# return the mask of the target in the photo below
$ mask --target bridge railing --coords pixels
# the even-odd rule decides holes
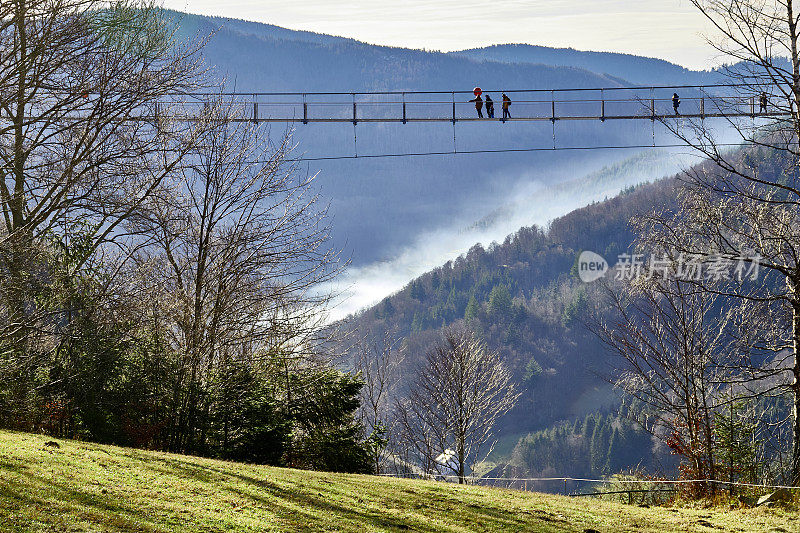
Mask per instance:
[[[439,98],[423,100],[417,99],[413,100],[387,99],[384,95],[381,99],[338,101],[308,99],[304,102],[287,100],[280,101],[258,98],[248,102],[236,102],[235,106],[241,118],[263,121],[312,122],[346,122],[377,121],[407,122],[422,121],[462,121],[479,119],[475,104],[464,99],[459,100]],[[669,117],[675,115],[672,98],[651,98],[646,95],[627,98],[594,98],[568,99],[516,98],[509,108],[512,120],[597,120]],[[682,116],[721,116],[742,117],[758,115],[760,111],[753,97],[698,96],[681,98],[678,110]],[[494,118],[499,119],[503,116],[501,99],[494,99]],[[488,118],[488,110],[484,101],[481,111],[482,118]],[[769,112],[774,113],[776,108],[769,105]]]
[[[142,106],[142,119],[161,112],[179,119],[198,119],[215,101],[229,106],[238,120],[260,122],[293,122],[298,123],[321,122],[403,122],[427,121],[452,122],[480,120],[471,94],[452,93],[303,94],[273,94],[189,95],[165,99],[156,105]],[[569,91],[514,91],[510,110],[511,120],[546,121],[572,120],[655,119],[676,115],[670,91],[666,89],[613,89],[577,90]],[[750,117],[781,114],[771,101],[764,114],[755,96],[716,95],[693,90],[680,98],[679,115],[694,117]],[[494,119],[499,120],[503,117],[501,93],[494,92]],[[483,119],[489,118],[485,100],[481,110]],[[86,102],[87,109],[91,107],[94,96],[89,95]]]

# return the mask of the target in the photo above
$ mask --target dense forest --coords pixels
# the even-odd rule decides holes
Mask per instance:
[[[567,422],[556,424],[549,429],[532,432],[521,438],[515,446],[504,472],[507,477],[545,477],[558,476],[567,471],[570,476],[594,479],[622,472],[642,472],[667,471],[674,467],[674,460],[662,451],[658,453],[652,449],[655,445],[650,434],[634,424],[622,414],[610,415],[599,412],[586,415],[583,419],[577,419],[572,423]]]
[[[426,346],[435,340],[439,332],[455,324],[465,324],[480,335],[511,369],[522,394],[516,406],[498,423],[499,434],[519,439],[513,451],[492,456],[493,474],[504,473],[511,477],[551,475],[594,477],[631,469],[660,475],[675,468],[675,455],[686,455],[683,441],[657,437],[635,420],[653,419],[642,402],[624,403],[627,396],[611,388],[615,373],[633,363],[617,360],[608,348],[617,337],[617,322],[626,312],[624,307],[615,308],[600,286],[581,282],[577,275],[577,256],[583,251],[597,252],[613,266],[618,257],[642,245],[639,231],[631,220],[661,220],[663,216],[690,217],[679,210],[685,178],[678,177],[630,187],[614,198],[592,204],[553,220],[546,228],[526,227],[507,237],[503,243],[477,244],[466,254],[412,281],[405,288],[349,320],[351,328],[374,335],[391,335],[400,340],[398,349],[405,354],[395,395],[402,396]],[[725,414],[713,423],[730,424],[751,436],[755,430],[748,422],[734,422],[759,411],[763,423],[784,430],[788,411],[785,395],[772,398],[765,395],[740,414]],[[737,151],[733,157],[750,162],[757,161],[763,178],[780,180],[786,160],[779,151],[760,148]],[[728,315],[739,325],[739,310],[723,311],[731,302],[716,301],[699,307],[710,313],[704,317],[726,331]],[[757,454],[767,454],[766,447],[785,451],[784,437],[766,432]],[[714,174],[712,161],[700,163],[681,176]],[[779,368],[763,378],[771,389],[777,389],[782,379]],[[604,343],[595,328],[598,321],[611,323]],[[781,291],[781,284],[768,275],[762,289]],[[753,364],[762,365],[772,357],[760,352]],[[780,355],[767,366],[780,365]],[[627,342],[635,346],[640,336]],[[725,406],[734,400],[721,400]]]
[[[582,321],[582,317],[596,304],[590,287],[578,280],[573,267],[581,250],[596,250],[611,262],[628,249],[635,237],[629,222],[630,216],[651,212],[669,204],[675,197],[675,179],[665,180],[630,188],[616,197],[593,204],[552,221],[546,229],[535,226],[521,229],[501,243],[493,243],[486,247],[477,244],[466,254],[414,280],[402,290],[349,320],[349,327],[376,336],[390,333],[402,341],[400,350],[406,354],[401,375],[410,376],[421,355],[443,327],[463,321],[484,338],[491,349],[498,350],[504,362],[509,365],[522,393],[516,407],[500,421],[498,429],[501,434],[523,434],[538,430],[537,446],[551,446],[550,456],[558,454],[561,438],[566,438],[563,421],[581,419],[599,409],[616,410],[620,400],[607,382],[612,366],[605,351]],[[638,437],[627,449],[623,466],[656,465],[649,458],[650,446],[639,446],[648,439]],[[601,470],[585,469],[584,463],[565,460],[553,466],[566,475],[600,474]],[[542,463],[524,465],[517,460],[518,470],[533,473],[546,468]],[[397,395],[408,385],[402,378]]]

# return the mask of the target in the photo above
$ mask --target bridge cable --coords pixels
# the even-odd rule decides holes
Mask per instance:
[[[327,161],[338,160],[391,158],[453,155],[484,154],[539,152],[578,151],[609,150],[667,148],[693,148],[685,144],[640,144],[638,145],[621,145],[574,147],[548,147],[505,149],[491,149],[419,152],[371,154],[332,156],[304,157],[284,159],[285,162]],[[745,143],[718,143],[716,147],[741,147]],[[270,162],[267,160],[249,161],[250,164]]]

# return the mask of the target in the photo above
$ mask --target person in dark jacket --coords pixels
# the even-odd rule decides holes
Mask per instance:
[[[674,93],[672,97],[672,102],[675,114],[675,115],[679,115],[680,98],[679,97],[677,93]]]
[[[478,117],[480,118],[484,118],[483,115],[482,111],[483,105],[483,100],[480,95],[475,95],[477,96],[473,99],[468,101],[470,102],[474,102]]]
[[[504,93],[502,95],[502,100],[503,120],[511,117],[509,107],[511,105],[511,101],[509,97]]]
[[[768,97],[766,92],[762,92],[759,98],[759,112],[762,113],[766,113],[767,111],[768,101]]]
[[[487,117],[490,118],[494,118],[494,106],[493,101],[490,96],[487,94],[485,96]]]

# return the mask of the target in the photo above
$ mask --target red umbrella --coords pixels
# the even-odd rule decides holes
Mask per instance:
[[[476,96],[477,96],[481,95],[482,91],[483,90],[479,87],[475,87],[473,90],[473,94]]]

